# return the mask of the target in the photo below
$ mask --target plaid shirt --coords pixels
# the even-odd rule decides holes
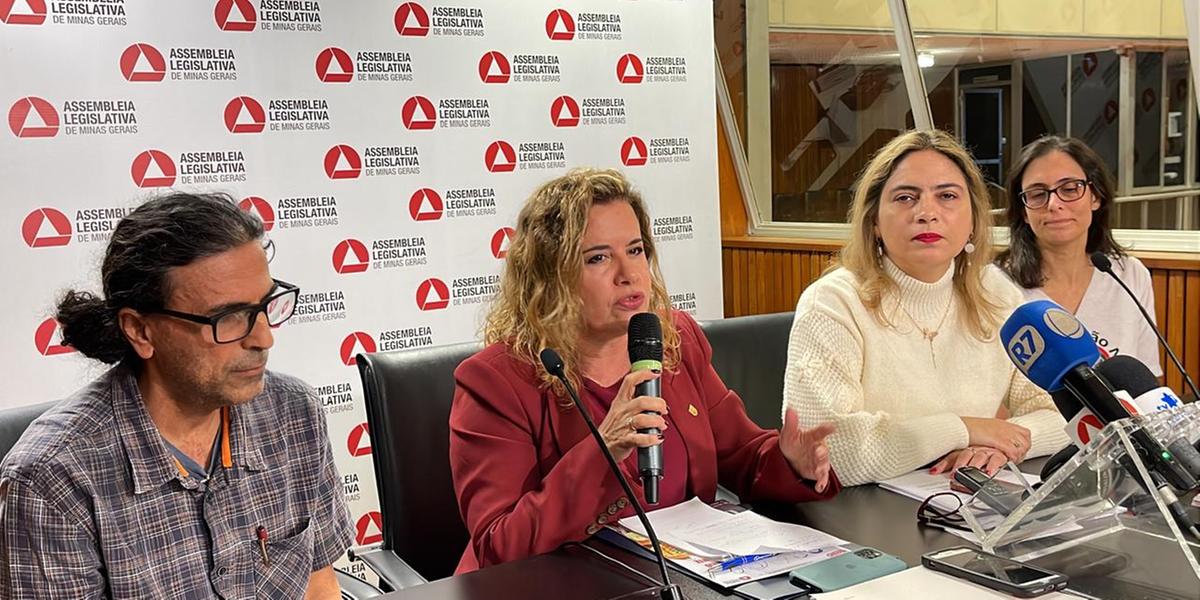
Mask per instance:
[[[250,403],[232,408],[231,426],[232,468],[217,467],[206,482],[182,475],[145,409],[133,373],[119,365],[34,422],[0,465],[0,598],[184,598],[188,599],[301,598],[311,572],[328,566],[349,547],[353,532],[327,435],[325,420],[312,389],[298,379],[267,371],[263,392]],[[263,561],[256,532],[259,526],[267,528],[269,565]]]

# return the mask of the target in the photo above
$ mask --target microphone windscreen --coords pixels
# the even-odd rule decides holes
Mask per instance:
[[[1107,273],[1111,271],[1112,265],[1111,260],[1103,252],[1097,251],[1090,254],[1089,257],[1091,262],[1095,267],[1103,272]]]
[[[1132,408],[1131,413],[1147,414],[1180,406],[1183,402],[1169,387],[1160,385],[1157,379],[1144,363],[1129,355],[1118,355],[1103,361],[1096,366],[1095,370],[1108,381],[1113,389],[1122,390],[1129,395],[1128,401]]]
[[[641,361],[651,361],[661,363],[663,357],[661,324],[657,315],[649,312],[635,314],[631,319],[628,328],[628,350],[631,363],[637,363]]]
[[[1045,390],[1052,392],[1063,388],[1063,377],[1072,369],[1081,365],[1094,365],[1100,358],[1099,352],[1087,328],[1071,314],[1053,302],[1046,300],[1037,300],[1020,305],[1001,327],[1001,337],[1010,360],[1036,385]]]
[[[564,367],[563,362],[559,354],[554,350],[550,348],[545,348],[540,353],[539,357],[545,370],[552,375],[558,377],[562,376]]]
[[[1137,359],[1127,355],[1117,355],[1103,361],[1096,365],[1095,369],[1114,389],[1123,390],[1135,398],[1160,386],[1157,379],[1149,369]]]

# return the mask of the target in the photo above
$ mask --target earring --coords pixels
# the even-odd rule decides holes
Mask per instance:
[[[965,245],[963,250],[967,255],[971,254],[976,251],[976,246],[969,240]]]

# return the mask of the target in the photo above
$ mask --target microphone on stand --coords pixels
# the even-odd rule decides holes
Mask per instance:
[[[1104,379],[1090,366],[1097,362],[1099,353],[1086,327],[1067,311],[1051,301],[1039,300],[1024,304],[1017,308],[1001,328],[1001,338],[1010,359],[1035,385],[1051,393],[1066,389],[1103,425],[1131,416]],[[1197,487],[1198,481],[1167,447],[1144,429],[1140,428],[1130,433],[1136,451],[1149,472],[1154,484],[1178,524],[1200,540],[1200,534],[1171,488],[1188,491]],[[1122,465],[1139,481],[1133,465],[1122,461]]]
[[[635,314],[631,319],[628,328],[627,345],[632,372],[647,370],[661,373],[663,352],[661,324],[657,314],[647,312]],[[657,505],[659,501],[659,483],[664,474],[663,461],[663,450],[661,444],[649,447],[641,447],[637,448],[639,471],[643,485],[644,496],[648,504]],[[644,396],[659,397],[661,393],[660,380],[656,378],[636,385],[633,397]],[[638,434],[649,434],[657,436],[662,432],[657,428],[637,429]],[[653,411],[647,411],[643,414],[660,414]]]
[[[565,374],[562,359],[554,349],[546,348],[541,351],[540,359],[547,372],[561,381],[583,419],[605,458],[610,469],[616,477],[650,539],[662,578],[662,586],[653,591],[663,600],[684,600],[682,593],[677,585],[670,583],[666,561],[658,538],[644,510],[629,483],[620,469],[617,462],[609,450],[591,416],[582,404],[578,395]]]
[[[1017,308],[1001,328],[1001,336],[1010,359],[1037,386],[1051,393],[1065,388],[1103,424],[1132,416],[1116,397],[1106,381],[1101,378],[1091,366],[1098,361],[1099,353],[1086,327],[1067,311],[1051,301],[1039,300],[1024,304]],[[1197,481],[1162,443],[1143,429],[1138,429],[1130,434],[1147,466],[1156,471],[1168,482],[1180,490],[1187,491],[1197,487]]]
[[[1096,268],[1112,277],[1133,301],[1165,350],[1172,362],[1182,375],[1195,400],[1200,402],[1200,393],[1181,362],[1160,331],[1146,309],[1139,301],[1136,296],[1124,282],[1113,272],[1111,260],[1102,252],[1097,251],[1089,255],[1090,261]]]
[[[1131,404],[1138,414],[1144,415],[1181,406],[1182,403],[1170,388],[1159,385],[1158,381],[1148,367],[1134,357],[1126,355],[1118,355],[1101,362],[1094,368],[1114,389],[1126,391],[1132,399]],[[1194,440],[1182,435],[1167,446],[1181,464],[1195,477],[1200,478],[1200,450],[1194,447]],[[1175,423],[1176,427],[1187,424]]]

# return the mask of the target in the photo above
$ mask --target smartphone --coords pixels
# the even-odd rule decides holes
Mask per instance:
[[[816,592],[830,592],[907,569],[907,565],[899,559],[873,548],[860,548],[860,549],[794,569],[789,574],[789,581],[795,586]]]
[[[954,474],[954,480],[967,489],[986,505],[1000,514],[1006,516],[1010,514],[1019,506],[1023,499],[1022,495],[1023,489],[1012,489],[1003,482],[995,479],[979,468],[971,466],[964,466],[956,470]]]
[[[991,554],[970,547],[955,547],[925,554],[922,558],[922,564],[927,568],[949,574],[1000,592],[1023,598],[1031,598],[1067,587],[1068,579],[1065,575]]]

